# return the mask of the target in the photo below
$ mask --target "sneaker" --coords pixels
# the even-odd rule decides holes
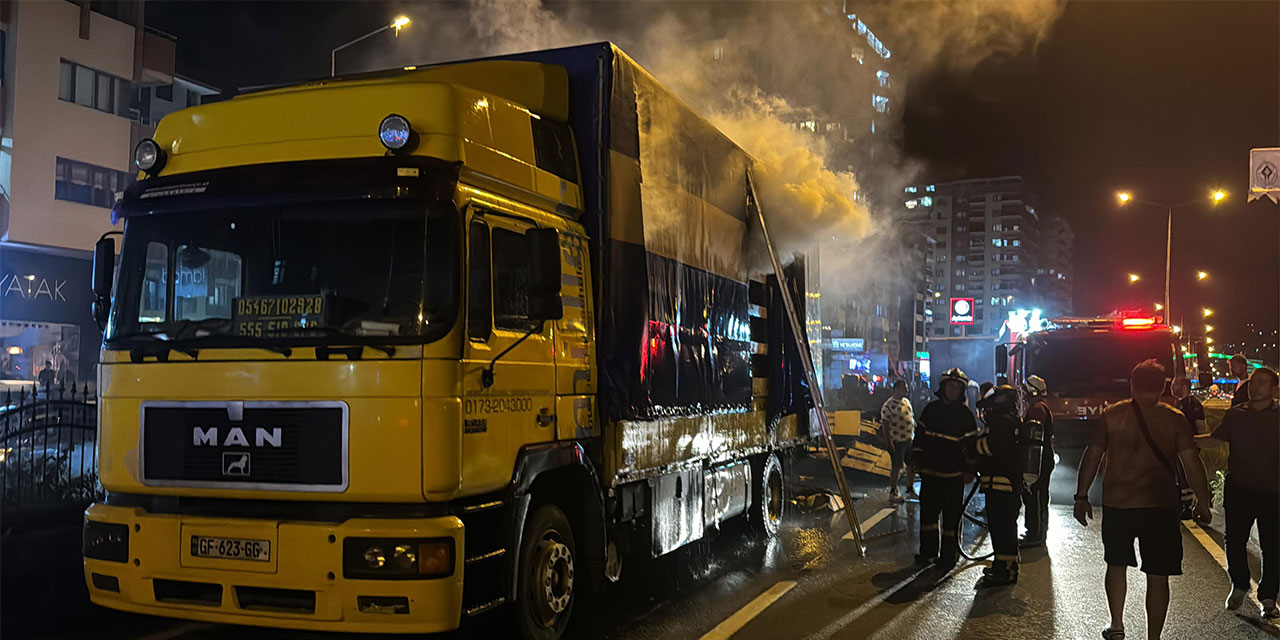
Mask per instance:
[[[975,585],[975,589],[985,589],[1013,585],[1017,583],[1018,577],[1016,573],[1005,571],[994,571],[983,576]]]
[[[1242,605],[1248,593],[1248,588],[1242,588],[1233,586],[1231,591],[1225,603],[1225,608],[1228,610],[1236,610]]]
[[[1261,614],[1264,618],[1273,619],[1280,618],[1280,607],[1278,607],[1275,599],[1261,600]]]

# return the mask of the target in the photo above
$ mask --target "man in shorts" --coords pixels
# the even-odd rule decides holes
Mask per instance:
[[[1210,497],[1205,471],[1183,414],[1159,401],[1165,385],[1165,370],[1156,360],[1148,360],[1138,364],[1131,373],[1131,399],[1109,406],[1082,459],[1074,507],[1075,518],[1086,527],[1094,512],[1087,496],[1105,453],[1107,461],[1103,486],[1102,535],[1106,568],[1105,588],[1112,623],[1101,632],[1105,640],[1124,639],[1124,608],[1127,589],[1127,567],[1139,565],[1133,549],[1136,538],[1142,560],[1141,570],[1147,574],[1147,639],[1160,639],[1169,605],[1169,576],[1181,574],[1180,496],[1174,470],[1179,460],[1198,501],[1194,516],[1201,523],[1210,523]]]
[[[899,504],[905,501],[899,492],[899,480],[905,465],[905,459],[911,448],[914,435],[915,421],[911,405],[907,397],[907,384],[900,380],[893,384],[891,397],[883,403],[880,414],[882,437],[888,445],[891,458],[890,482],[891,480],[890,502]],[[914,495],[914,474],[908,469],[906,488],[908,496]]]

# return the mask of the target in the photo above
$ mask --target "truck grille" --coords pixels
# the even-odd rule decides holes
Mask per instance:
[[[192,403],[159,402],[142,404],[143,477],[147,485],[303,489],[339,492],[346,487],[347,411],[345,404],[336,402],[294,403]]]

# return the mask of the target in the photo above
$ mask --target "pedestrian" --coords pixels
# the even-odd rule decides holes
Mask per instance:
[[[1171,385],[1171,393],[1177,401],[1176,407],[1183,413],[1193,435],[1199,435],[1206,432],[1207,426],[1203,404],[1190,393],[1191,387],[1189,378],[1186,375],[1175,377]]]
[[[1138,566],[1134,551],[1135,538],[1139,544],[1142,560],[1141,570],[1147,574],[1146,600],[1147,638],[1157,640],[1161,637],[1169,605],[1169,576],[1181,575],[1180,495],[1172,458],[1180,460],[1197,500],[1194,518],[1204,524],[1211,522],[1209,491],[1204,469],[1181,412],[1159,401],[1165,385],[1165,369],[1154,359],[1136,364],[1130,376],[1131,399],[1112,404],[1103,414],[1103,418],[1082,458],[1074,504],[1074,517],[1086,527],[1094,512],[1087,496],[1105,453],[1107,461],[1103,483],[1102,539],[1106,566],[1105,589],[1110,612],[1110,625],[1102,630],[1104,640],[1124,639],[1124,611],[1127,588],[1127,567]]]
[[[52,361],[46,360],[43,367],[37,377],[38,386],[43,387],[46,391],[50,390],[56,379],[56,373]]]
[[[1197,437],[1197,443],[1204,448],[1230,444],[1224,502],[1226,523],[1225,546],[1229,574],[1233,585],[1226,602],[1226,609],[1234,610],[1240,607],[1249,591],[1251,576],[1248,562],[1247,545],[1253,523],[1257,521],[1262,557],[1262,574],[1257,590],[1262,616],[1269,618],[1280,618],[1276,597],[1280,591],[1280,471],[1280,411],[1273,397],[1280,383],[1274,370],[1260,366],[1249,379],[1249,397],[1255,399],[1227,410],[1221,425],[1211,434]]]
[[[977,584],[977,588],[987,588],[1015,584],[1019,578],[1019,548],[1017,525],[1026,454],[1021,441],[1022,422],[1018,416],[1016,388],[1004,385],[994,389],[977,403],[986,413],[986,432],[974,441],[979,484],[986,498],[988,528],[994,553],[992,564]]]
[[[898,483],[914,436],[915,422],[913,409],[907,397],[907,386],[904,381],[898,380],[892,384],[892,396],[883,404],[880,416],[881,436],[888,445],[891,461],[890,479],[891,484],[889,501],[898,505],[906,500],[900,495]],[[908,495],[913,495],[914,474],[908,469],[906,486]]]
[[[1237,379],[1236,387],[1233,394],[1231,402],[1232,407],[1240,405],[1249,401],[1248,359],[1242,354],[1238,353],[1231,357],[1229,361],[1229,368],[1231,376]]]
[[[966,445],[978,435],[975,417],[964,401],[969,379],[959,368],[952,368],[939,378],[938,398],[927,405],[919,417],[912,446],[911,461],[921,479],[919,535],[920,545],[916,563],[935,563],[942,567],[952,567],[957,563],[959,550],[957,536],[963,509],[964,487],[972,475],[966,456]],[[938,522],[940,514],[942,519],[941,541]]]
[[[1053,446],[1054,425],[1051,410],[1045,399],[1047,395],[1047,382],[1039,376],[1033,374],[1027,378],[1024,387],[1029,403],[1023,418],[1025,436],[1033,436],[1038,422],[1040,431],[1039,436],[1042,447],[1038,476],[1035,482],[1025,487],[1022,497],[1025,508],[1025,521],[1026,533],[1020,542],[1020,546],[1028,548],[1043,546],[1046,542],[1048,525],[1050,478],[1055,466],[1055,456]]]

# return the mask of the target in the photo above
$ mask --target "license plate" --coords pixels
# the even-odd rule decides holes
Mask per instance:
[[[248,560],[266,562],[270,561],[270,540],[210,537],[192,535],[191,540],[191,553],[192,557]]]

